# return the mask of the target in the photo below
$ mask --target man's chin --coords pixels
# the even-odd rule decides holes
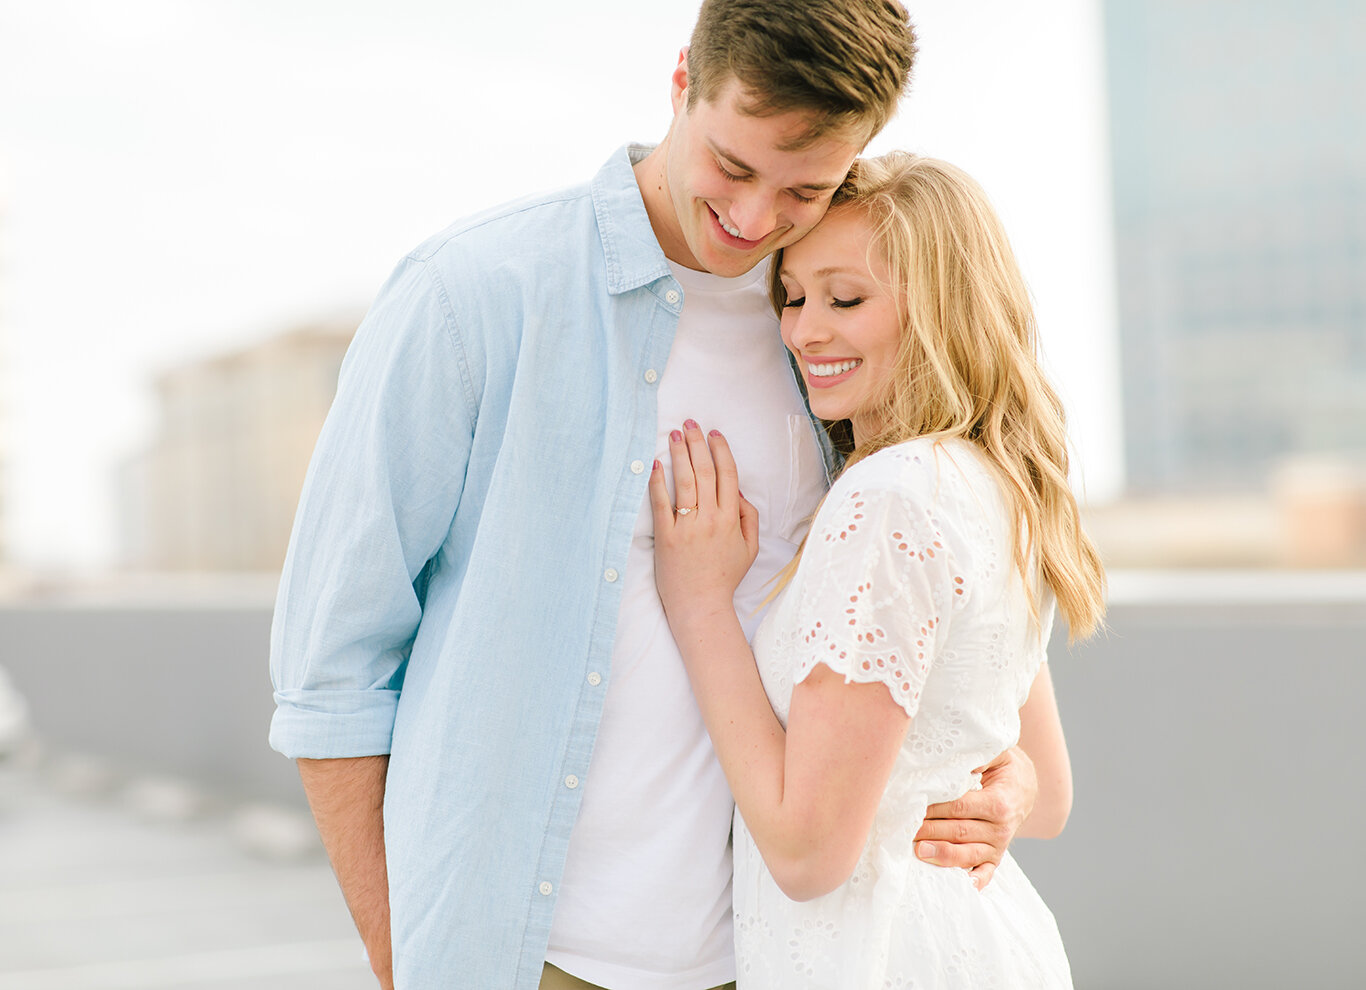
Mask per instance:
[[[710,244],[711,250],[699,259],[710,273],[723,277],[738,277],[747,273],[764,260],[772,252],[768,245],[762,242],[752,250],[742,251]]]

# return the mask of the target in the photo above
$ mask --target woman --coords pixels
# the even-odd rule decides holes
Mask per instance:
[[[741,988],[1067,987],[1070,974],[1053,917],[1009,855],[982,892],[966,873],[918,862],[911,846],[927,807],[978,786],[976,770],[1016,742],[1032,684],[1051,694],[1043,661],[1056,602],[1075,636],[1091,633],[1103,615],[1104,574],[1068,486],[1063,408],[1041,372],[1027,292],[999,222],[977,184],[947,163],[897,153],[860,163],[819,227],[774,260],[772,290],[785,342],[802,370],[812,410],[853,445],[749,651],[730,599],[756,552],[756,512],[738,491],[738,472],[723,436],[689,425],[672,445],[674,500],[658,461],[651,478],[657,584],[708,728],[736,799],[734,892],[739,983]]]

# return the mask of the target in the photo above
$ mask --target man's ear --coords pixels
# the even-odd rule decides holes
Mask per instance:
[[[689,82],[687,56],[689,48],[685,46],[680,50],[678,63],[671,77],[671,101],[675,115],[685,108],[687,89]]]

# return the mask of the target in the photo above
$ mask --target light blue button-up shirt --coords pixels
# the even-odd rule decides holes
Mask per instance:
[[[396,981],[399,990],[537,987],[572,827],[584,785],[604,700],[627,553],[650,473],[630,466],[655,456],[657,384],[667,361],[683,299],[645,213],[626,148],[584,186],[511,204],[454,225],[405,258],[382,289],[351,347],[305,483],[274,615],[271,663],[277,704],[270,744],[289,757],[334,758],[391,753],[384,808]]]

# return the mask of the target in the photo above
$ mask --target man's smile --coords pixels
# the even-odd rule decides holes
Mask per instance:
[[[741,236],[739,229],[728,224],[715,209],[707,204],[707,209],[717,227],[723,235],[723,242],[745,250],[749,250],[759,247],[763,242],[765,238],[754,240],[747,239]]]

